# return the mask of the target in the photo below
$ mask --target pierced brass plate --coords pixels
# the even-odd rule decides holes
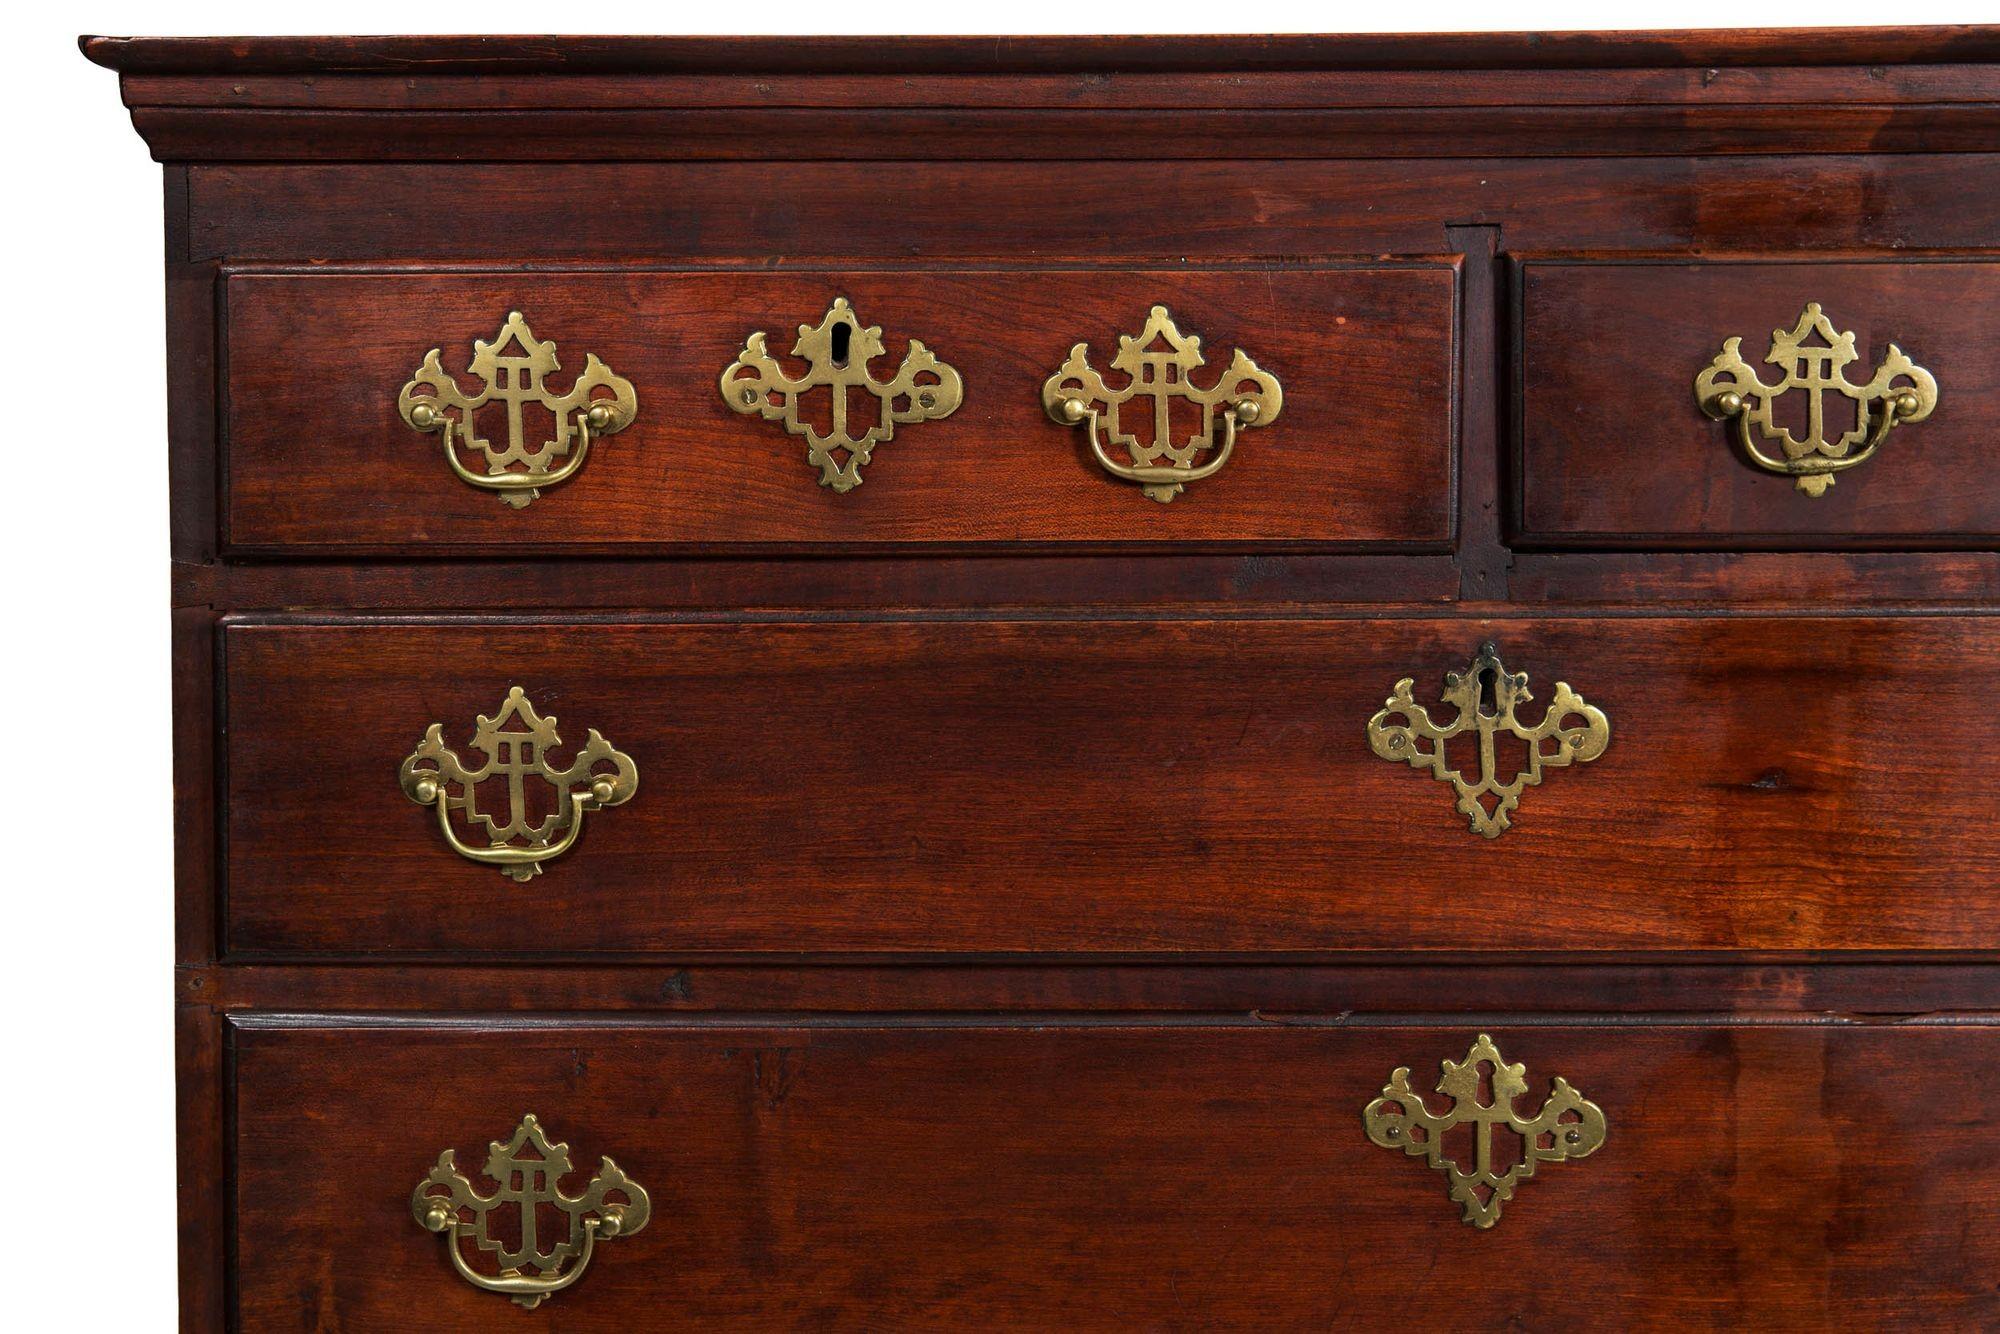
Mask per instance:
[[[509,1296],[516,1304],[531,1309],[576,1282],[590,1265],[597,1241],[637,1234],[651,1217],[648,1194],[606,1156],[580,1195],[567,1195],[559,1186],[572,1170],[568,1144],[549,1142],[535,1114],[527,1114],[508,1141],[491,1141],[483,1174],[497,1185],[491,1194],[482,1194],[456,1167],[454,1150],[446,1149],[411,1195],[411,1210],[420,1226],[445,1235],[454,1271],[480,1289]],[[493,1258],[497,1274],[473,1266],[463,1250],[466,1241]],[[552,1218],[559,1220],[560,1235],[548,1238],[542,1231]],[[512,1215],[512,1226],[494,1226],[496,1215]]]
[[[1608,717],[1561,681],[1541,721],[1530,728],[1517,717],[1518,707],[1533,700],[1526,673],[1506,673],[1493,644],[1484,644],[1464,673],[1447,672],[1441,698],[1457,712],[1448,724],[1436,724],[1425,707],[1414,702],[1411,677],[1399,680],[1383,708],[1367,721],[1368,743],[1379,758],[1405,763],[1451,785],[1457,795],[1457,809],[1469,819],[1473,831],[1494,839],[1507,830],[1525,787],[1540,784],[1545,770],[1594,760],[1606,750],[1609,734]],[[1481,771],[1476,782],[1448,764],[1445,742],[1468,731],[1477,733]],[[1526,744],[1525,760],[1510,782],[1499,781],[1495,739],[1503,735]]]
[[[1442,1076],[1435,1088],[1453,1101],[1444,1114],[1431,1113],[1423,1097],[1410,1087],[1408,1067],[1395,1068],[1381,1095],[1364,1109],[1365,1132],[1373,1143],[1425,1159],[1429,1166],[1446,1174],[1449,1197],[1463,1206],[1463,1221],[1483,1230],[1494,1226],[1519,1183],[1533,1176],[1539,1163],[1585,1158],[1602,1146],[1606,1136],[1605,1114],[1561,1077],[1554,1078],[1551,1092],[1538,1113],[1528,1118],[1515,1113],[1514,1101],[1528,1090],[1524,1064],[1506,1064],[1489,1035],[1480,1034],[1462,1062],[1442,1061]],[[1459,1125],[1471,1126],[1473,1161],[1469,1170],[1445,1155],[1444,1135]],[[1493,1139],[1496,1130],[1507,1130],[1520,1138],[1519,1152],[1507,1156],[1512,1166],[1496,1172]]]
[[[1837,331],[1816,301],[1807,305],[1792,330],[1775,329],[1765,362],[1780,368],[1777,384],[1766,384],[1740,354],[1741,338],[1727,338],[1719,355],[1696,377],[1695,392],[1700,409],[1713,420],[1734,420],[1740,446],[1756,467],[1796,478],[1796,489],[1815,498],[1835,483],[1835,475],[1869,459],[1896,425],[1923,421],[1934,410],[1938,397],[1937,381],[1893,344],[1868,383],[1856,385],[1846,377],[1845,368],[1858,359],[1855,333]],[[1776,402],[1796,389],[1805,397],[1806,421],[1803,437],[1778,423],[1773,413]],[[1853,424],[1829,423],[1829,405],[1844,402],[1852,406]],[[1758,440],[1778,442],[1782,458],[1761,450]]]
[[[1212,387],[1199,389],[1192,377],[1205,363],[1199,337],[1182,333],[1164,305],[1154,305],[1139,335],[1122,336],[1109,368],[1121,374],[1124,382],[1114,389],[1090,363],[1088,343],[1074,344],[1064,365],[1042,385],[1044,408],[1059,424],[1085,426],[1094,458],[1111,475],[1140,483],[1144,494],[1159,503],[1171,502],[1189,483],[1214,475],[1229,461],[1239,428],[1272,424],[1282,411],[1283,393],[1277,378],[1261,370],[1240,348]],[[1200,424],[1191,433],[1174,427],[1172,409],[1176,401],[1196,406]],[[1143,439],[1126,413],[1136,406],[1147,429]]]
[[[453,473],[472,486],[495,491],[506,505],[521,509],[540,496],[541,489],[567,480],[582,467],[593,439],[621,432],[636,416],[636,393],[631,383],[615,374],[593,354],[587,355],[585,368],[565,394],[548,389],[544,377],[560,369],[555,342],[537,340],[520,312],[514,310],[491,342],[476,340],[467,373],[480,381],[481,388],[469,395],[441,365],[441,349],[430,349],[416,374],[399,392],[397,408],[405,423],[420,431],[441,434],[445,457]],[[505,408],[506,447],[477,435],[475,413],[493,403]],[[546,412],[552,433],[530,449],[528,407],[537,407]],[[460,450],[470,450],[483,457],[484,472],[468,466]]]
[[[820,484],[842,494],[858,486],[875,446],[893,439],[897,425],[947,418],[961,405],[964,385],[957,370],[937,358],[920,340],[912,339],[893,378],[879,382],[870,375],[867,363],[885,354],[881,326],[863,326],[845,297],[836,297],[817,326],[800,324],[791,354],[807,363],[804,375],[793,378],[767,350],[765,332],[750,333],[736,359],[723,370],[718,384],[724,401],[735,411],[779,422],[787,433],[807,440],[809,464],[820,469]],[[829,394],[829,430],[822,432],[801,416],[801,399],[820,388]],[[875,407],[861,422],[851,418],[850,389],[863,390],[875,400]]]
[[[633,759],[611,746],[594,728],[570,765],[558,767],[548,753],[560,745],[555,716],[540,717],[520,687],[513,687],[495,717],[478,716],[471,746],[486,757],[482,766],[469,767],[444,742],[441,724],[431,724],[416,749],[403,760],[398,777],[403,791],[413,802],[436,808],[439,827],[448,844],[463,857],[495,867],[522,883],[541,873],[541,864],[566,852],[579,837],[586,811],[622,805],[636,792],[637,772]],[[505,820],[480,809],[478,788],[490,780],[504,785],[508,811]],[[455,828],[454,815],[482,830],[490,846],[478,847],[463,841]],[[531,805],[527,792],[530,780],[546,783],[553,791],[548,803]],[[529,813],[552,804],[550,813],[537,823]]]

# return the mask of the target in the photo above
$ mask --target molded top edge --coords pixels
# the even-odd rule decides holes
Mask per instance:
[[[980,74],[1431,69],[1535,69],[1984,63],[2000,61],[2000,25],[1920,27],[1276,36],[948,37],[757,36],[753,37],[554,36],[81,37],[83,54],[97,64],[135,75],[218,76],[309,73],[332,74]]]

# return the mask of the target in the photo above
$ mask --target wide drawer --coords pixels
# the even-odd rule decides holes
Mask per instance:
[[[225,539],[237,549],[591,551],[685,545],[726,547],[1071,543],[1446,544],[1450,541],[1457,262],[1441,259],[1201,268],[981,268],[795,272],[662,270],[236,273],[226,282]],[[1052,420],[1042,391],[1080,342],[1112,389],[1148,382],[1103,429],[1106,455],[1128,469],[1139,462],[1118,435],[1146,445],[1207,440],[1183,462],[1206,467],[1222,456],[1224,395],[1257,382],[1237,378],[1237,352],[1278,383],[1221,467],[1165,506],[1099,464],[1083,429]],[[412,429],[398,395],[434,347],[437,369],[475,409],[452,408],[455,458],[478,482],[454,475],[437,434]],[[759,330],[778,377],[803,385],[787,421],[778,378],[760,380],[775,417],[731,409],[719,382]],[[612,414],[593,442],[572,432],[585,400],[568,398],[589,357],[630,386],[623,407],[610,380],[588,390]],[[488,470],[523,473],[528,457],[503,457],[516,436],[550,476],[588,453],[561,483],[496,496]],[[815,459],[806,430],[855,442],[884,428],[885,403],[901,416],[862,452],[829,445]],[[956,391],[918,356],[898,380],[914,339],[959,377]],[[1193,346],[1148,320],[1156,305]],[[1133,339],[1132,364],[1114,370],[1123,336]],[[466,448],[465,416],[491,451]],[[880,329],[881,356],[866,357],[868,329]],[[563,450],[542,452],[564,421]],[[475,367],[474,341],[495,345]],[[853,381],[862,369],[887,393]]]
[[[2000,1319],[1995,1100],[1981,1095],[2000,1066],[2000,1029],[1989,1023],[1518,1023],[1479,1027],[1321,1021],[1155,1023],[1046,1017],[1019,1024],[865,1019],[818,1023],[417,1019],[400,1023],[294,1016],[238,1019],[232,1033],[234,1289],[242,1329],[399,1329],[419,1310],[430,1328],[491,1328],[521,1315],[453,1271],[445,1238],[418,1225],[412,1197],[435,1167],[489,1198],[499,1177],[538,1204],[537,1250],[571,1239],[569,1214],[545,1198],[549,1184],[576,1198],[615,1170],[647,1197],[638,1229],[597,1243],[585,1269],[536,1316],[565,1329],[667,1330],[693,1326],[1327,1327],[1386,1321],[1447,1302],[1469,1328],[1804,1328],[1836,1310],[1851,1324],[1985,1327]],[[1474,1204],[1448,1197],[1447,1176],[1387,1133],[1363,1118],[1401,1067],[1431,1116],[1514,1114],[1486,1131],[1495,1178],[1519,1164],[1526,1126],[1547,1112],[1565,1143],[1534,1129],[1545,1158],[1505,1187],[1467,1181]],[[543,1171],[532,1138],[513,1141],[526,1113],[567,1152],[569,1174]],[[518,1247],[516,1204],[454,1217]],[[1481,1130],[1469,1119],[1438,1133],[1445,1156],[1469,1168]],[[1480,1076],[1462,1102],[1435,1090],[1448,1060]],[[470,1271],[492,1277],[498,1266],[469,1236],[456,1239]],[[1551,1099],[1558,1078],[1591,1107]]]
[[[1687,262],[1530,259],[1519,267],[1520,538],[1529,544],[1647,546],[1979,546],[2000,537],[2000,470],[1993,467],[1991,426],[2000,416],[2000,340],[1988,314],[2000,300],[2000,261],[1964,259],[1762,262]],[[1746,390],[1744,416],[1713,420],[1702,408],[1734,384]],[[1895,394],[1922,391],[1925,376],[1935,390],[1881,433]],[[1698,397],[1697,381],[1734,340],[1736,360]],[[1799,469],[1841,468],[1815,476],[1770,471],[1771,466]],[[1862,459],[1877,432],[1880,450]]]
[[[233,621],[222,632],[226,948],[240,955],[557,956],[600,952],[1993,949],[2000,941],[2000,799],[1987,771],[2000,746],[2000,620],[1977,616],[1605,616],[1574,618],[731,622]],[[1467,790],[1407,763],[1385,702],[1403,677],[1434,731],[1452,730],[1445,674],[1472,672],[1494,737],[1492,778],[1509,783],[1538,747],[1545,761],[1494,838],[1500,794]],[[494,867],[453,851],[445,833],[476,854],[517,816],[545,836],[533,864]],[[1483,770],[1479,725],[1441,742],[1469,788]],[[1492,667],[1475,658],[1486,642],[1530,693],[1503,710]],[[457,808],[466,775],[478,776],[480,828]],[[446,806],[413,804],[426,780]]]

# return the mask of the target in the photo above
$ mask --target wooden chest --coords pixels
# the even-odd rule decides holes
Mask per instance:
[[[2000,454],[2000,30],[1356,39],[87,39],[164,168],[175,616],[182,1321],[189,1330],[810,1327],[1991,1327],[2000,1324]]]

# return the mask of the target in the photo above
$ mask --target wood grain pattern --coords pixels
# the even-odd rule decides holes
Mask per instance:
[[[1054,71],[1097,73],[1165,72],[1183,75],[1322,69],[1352,72],[1388,70],[1581,69],[1993,63],[2000,60],[2000,39],[1992,27],[1972,25],[1903,25],[1871,28],[1804,28],[1746,27],[1716,30],[1303,35],[899,37],[889,42],[873,36],[695,37],[597,35],[550,38],[495,35],[223,37],[81,37],[80,48],[94,62],[132,75],[201,75],[213,81],[272,73],[433,75],[640,74],[681,78],[714,74],[1029,75]]]
[[[748,159],[845,161],[985,158],[1102,161],[1110,144],[1170,144],[1176,158],[1422,157],[1986,151],[2000,122],[2000,91],[1979,30],[1899,30],[1846,39],[1761,33],[1400,38],[1101,39],[1081,50],[1065,39],[731,41],[621,38],[521,45],[488,39],[302,39],[283,44],[86,39],[90,57],[125,71],[120,91],[155,156],[167,161]]]
[[[1435,604],[1453,601],[1460,582],[1453,555],[1172,552],[1170,557],[1143,549],[1118,553],[1010,551],[1002,560],[976,553],[821,555],[807,561],[753,555],[733,557],[632,556],[592,563],[583,580],[574,561],[494,557],[481,560],[241,563],[175,567],[175,597],[185,603],[246,609],[653,609],[766,610],[1005,608],[1061,609],[1142,607],[1276,609],[1325,604]],[[1879,600],[1906,601],[1939,594],[1955,580],[1942,561],[1922,554],[1882,561]],[[2000,565],[2000,556],[1980,563],[1960,557],[1959,583]]]
[[[667,79],[642,73],[606,73],[587,79],[552,80],[516,69],[477,73],[441,66],[372,74],[349,68],[333,79],[324,71],[238,75],[225,84],[205,74],[134,74],[120,83],[125,102],[131,108],[404,112],[586,111],[652,109],[1001,109],[1178,111],[1633,106],[1715,107],[1941,104],[1974,105],[2000,100],[2000,71],[1985,63],[1941,61],[1890,65],[1725,65],[1575,70],[1558,80],[1510,69],[1271,69],[1251,74],[1242,68],[1171,72],[1122,67],[997,74],[940,73],[934,65],[892,80],[854,70],[729,72],[709,67]],[[399,139],[377,118],[377,152],[396,153]],[[767,146],[791,154],[816,151],[813,142]]]
[[[314,609],[457,610],[487,608],[826,610],[1153,608],[1299,611],[1366,602],[1382,607],[1452,602],[1461,591],[1463,555],[1180,554],[1167,562],[1142,554],[1018,555],[999,561],[971,555],[839,557],[787,562],[755,558],[631,558],[592,565],[588,581],[579,581],[571,563],[529,559],[423,563],[389,561],[174,566],[174,596],[179,605]],[[1624,606],[1678,604],[1824,609],[1834,606],[1904,608],[1990,605],[2000,584],[2000,552],[1511,552],[1495,541],[1492,569],[1507,574],[1507,595],[1518,602]]]
[[[1021,543],[1446,543],[1450,538],[1456,268],[1435,263],[1262,267],[1220,270],[858,271],[786,274],[665,272],[237,275],[228,282],[228,539],[236,548],[551,551],[674,544],[839,546]],[[510,309],[521,309],[539,337],[556,341],[571,373],[591,351],[636,386],[640,410],[631,428],[596,445],[578,475],[519,512],[450,475],[435,437],[415,433],[396,416],[395,393],[434,345],[448,370],[462,370],[475,338],[492,339]],[[1049,420],[1039,393],[1076,342],[1089,342],[1104,366],[1156,303],[1168,305],[1185,330],[1203,338],[1205,388],[1239,347],[1287,386],[1282,416],[1241,437],[1228,466],[1165,507],[1099,468],[1080,431]],[[716,379],[757,329],[785,363],[799,324],[816,324],[838,294],[889,344],[873,373],[888,379],[913,337],[962,373],[965,403],[948,419],[898,427],[846,495],[821,486],[803,441],[723,403]]]
[[[479,112],[476,130],[458,110],[392,112],[394,138],[385,146],[382,127],[339,110],[136,107],[132,120],[158,157],[168,160],[226,161],[655,160],[896,162],[912,158],[1097,163],[1109,144],[1170,142],[1183,158],[1288,160],[1319,155],[1370,158],[1540,157],[1552,152],[1656,156],[1876,152],[1980,153],[1990,150],[2000,129],[2000,101],[1949,104],[1834,103],[1793,105],[1398,108],[1271,110],[992,108],[971,124],[957,108],[871,108],[866,117],[831,117],[817,108],[619,109],[612,113],[493,110]]]
[[[187,1331],[444,1328],[1388,1326],[1725,1329],[2000,1326],[1991,1075],[2000,1067],[2000,810],[1988,772],[2000,738],[2000,509],[1980,429],[2000,415],[1991,272],[2000,248],[2000,28],[1276,38],[87,38],[164,168],[174,617],[181,1313]],[[1220,352],[1238,342],[1286,380],[1286,417],[1168,510],[1095,473],[1034,392],[1072,341],[1108,342],[1160,298]],[[1893,337],[1941,376],[1941,410],[1817,503],[1742,465],[1691,403],[1691,378],[1728,333],[1752,343],[1812,298],[1877,352]],[[656,1221],[532,1317],[460,1283],[405,1206],[414,1179],[448,1145],[467,1161],[532,1108],[584,1155],[613,1154],[654,1189]],[[517,304],[575,367],[589,350],[641,382],[639,422],[525,513],[459,485],[391,401],[427,347],[454,365]],[[576,740],[595,725],[641,761],[641,790],[528,887],[456,858],[394,784],[395,764],[433,719],[456,741],[517,682]],[[968,373],[967,407],[884,445],[852,496],[822,492],[795,442],[723,410],[712,381],[747,332],[815,318],[837,280],[894,343],[918,336]],[[1495,1233],[1467,1229],[1432,1172],[1364,1141],[1358,1111],[1398,1064],[1425,1080],[1485,1028],[1541,1091],[1561,1073],[1611,1112],[1607,1147],[1526,1184]],[[1544,700],[1566,679],[1614,720],[1604,758],[1548,777],[1497,844],[1470,834],[1441,784],[1368,754],[1362,724],[1404,674],[1423,700],[1489,636]]]
[[[188,258],[285,263],[383,259],[553,263],[642,257],[734,261],[761,255],[792,263],[1065,257],[1173,264],[1262,257],[1436,253],[1446,223],[1500,225],[1511,251],[1700,250],[1974,248],[2000,246],[2000,210],[1965,207],[1966,201],[2000,195],[2000,153],[1777,156],[1749,168],[1732,158],[1211,161],[1114,160],[1092,166],[1085,190],[1072,163],[932,161],[923,167],[923,190],[895,191],[902,172],[879,164],[638,162],[545,165],[480,163],[196,164],[189,168]]]
[[[1642,552],[1520,552],[1514,557],[1509,594],[1518,601],[1581,604],[1677,603],[1784,604],[1812,609],[1886,604],[1991,606],[2000,587],[2000,551],[1906,552],[1844,551]]]
[[[794,955],[758,960],[686,955],[662,961],[522,963],[229,964],[181,969],[177,994],[183,1004],[220,1015],[307,1011],[422,1014],[437,1011],[443,998],[466,1014],[679,1013],[714,1016],[783,1013],[904,1015],[939,1013],[1236,1015],[1278,1021],[1293,1015],[1601,1015],[1608,1004],[1630,1018],[1848,1019],[1879,1023],[1993,1009],[2000,969],[1992,954],[1915,960],[1842,954],[1766,956],[1743,951],[1700,957],[1435,956],[1418,960],[1390,951],[1309,962],[1269,957],[1247,962],[1131,961],[850,960],[802,966]]]
[[[177,1282],[181,1328],[190,1331],[227,1329],[230,1318],[229,1274],[231,1259],[223,1239],[224,1221],[230,1213],[228,1186],[232,1151],[225,1126],[230,1115],[221,1092],[225,1075],[227,1029],[212,1010],[199,1005],[177,1005],[174,1014],[176,1065],[175,1109]]]
[[[1988,260],[1836,262],[1804,259],[1795,262],[1667,263],[1529,261],[1520,267],[1520,537],[1533,544],[1594,545],[1992,545],[2000,535],[2000,472],[1991,466],[1990,423],[2000,418],[2000,340],[1985,313],[2000,297],[2000,265]],[[1742,338],[1742,355],[1770,382],[1778,372],[1764,364],[1773,328],[1790,330],[1810,301],[1818,301],[1837,330],[1855,332],[1858,357],[1847,377],[1865,384],[1892,342],[1939,379],[1939,407],[1927,421],[1895,431],[1872,461],[1846,473],[1816,500],[1745,459],[1730,424],[1709,421],[1696,406],[1691,383],[1731,336]],[[1797,391],[1780,400],[1781,421],[1803,430]]]
[[[646,1330],[729,1325],[928,1328],[1347,1327],[1377,1313],[1452,1310],[1477,1327],[1809,1328],[1831,1309],[1864,1326],[1923,1320],[1968,1329],[2000,1320],[2000,1216],[1990,1206],[2000,1114],[1981,1093],[2000,1061],[2000,1029],[1993,1025],[1492,1025],[1504,1056],[1526,1064],[1533,1108],[1559,1073],[1605,1109],[1610,1133],[1591,1158],[1543,1167],[1488,1234],[1462,1224],[1436,1172],[1365,1139],[1359,1113],[1398,1065],[1428,1089],[1443,1057],[1462,1058],[1477,1026],[945,1024],[571,1024],[323,1027],[311,1019],[234,1030],[237,1300],[244,1330],[389,1327],[419,1308],[433,1327],[485,1328],[514,1314],[450,1273],[440,1240],[410,1220],[408,1194],[444,1147],[473,1166],[530,1109],[589,1166],[608,1153],[650,1191],[655,1215],[644,1232],[601,1247],[589,1273],[548,1308],[564,1329]]]
[[[2000,620],[1944,617],[1515,619],[1173,621],[240,625],[226,631],[228,948],[245,955],[454,956],[680,951],[1128,951],[1634,949],[1991,949],[2000,943],[2000,820],[1981,766],[2000,740],[1986,685],[2000,668]],[[639,797],[590,821],[580,846],[526,890],[447,851],[429,817],[396,788],[395,766],[434,720],[459,745],[516,683],[575,740],[596,727],[641,765]],[[1609,752],[1526,793],[1516,827],[1494,842],[1469,833],[1446,785],[1369,752],[1363,725],[1405,674],[1423,701],[1489,637],[1545,702],[1564,679],[1614,719]]]

